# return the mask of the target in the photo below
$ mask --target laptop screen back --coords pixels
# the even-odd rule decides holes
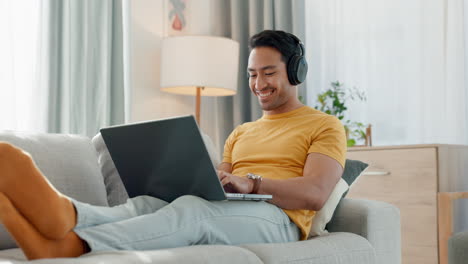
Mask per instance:
[[[193,115],[140,123],[111,127],[101,129],[101,133],[130,198],[141,195],[149,195],[171,202],[180,196],[189,194],[199,196],[209,200],[226,200],[223,188],[218,179]]]

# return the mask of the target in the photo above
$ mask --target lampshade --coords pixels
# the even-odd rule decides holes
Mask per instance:
[[[235,95],[237,88],[238,69],[239,57],[239,44],[233,40],[225,38],[208,36],[178,36],[163,39],[162,44],[161,69],[160,84],[161,90],[172,93],[188,95],[196,95],[196,87],[202,87],[201,96],[222,96]]]

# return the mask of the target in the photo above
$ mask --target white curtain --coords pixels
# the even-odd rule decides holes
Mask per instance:
[[[125,118],[125,80],[123,34],[123,17],[122,0],[91,1],[37,0],[0,0],[0,130],[29,130],[45,132],[73,133],[94,136],[100,127],[123,123]]]
[[[86,0],[77,1],[69,0],[42,0],[40,68],[38,84],[45,89],[47,110],[47,131],[57,133],[69,133],[80,134],[92,137],[103,127],[111,125],[125,123],[125,89],[129,87],[125,84],[124,49],[123,18],[122,0],[102,0],[98,1]]]
[[[39,88],[35,79],[38,48],[37,44],[38,40],[40,1],[34,0],[0,0],[0,109],[0,130],[34,130],[45,131],[45,123],[39,116],[39,109],[41,108],[36,99],[40,94]]]
[[[308,79],[308,104],[314,106],[316,99],[316,94],[329,86],[330,82],[338,80],[349,87],[355,87],[367,92],[367,102],[349,102],[348,119],[372,124],[374,145],[437,143],[468,144],[467,126],[468,118],[465,57],[466,22],[463,0],[333,0],[306,0],[306,46],[310,69]]]

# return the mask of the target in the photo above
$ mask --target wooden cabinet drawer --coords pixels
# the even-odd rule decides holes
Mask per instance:
[[[384,201],[395,205],[400,209],[402,233],[402,251],[403,263],[438,263],[437,256],[437,148],[415,148],[413,149],[392,149],[348,151],[348,158],[362,161],[368,163],[369,167],[353,185],[348,196],[352,198],[361,198]]]

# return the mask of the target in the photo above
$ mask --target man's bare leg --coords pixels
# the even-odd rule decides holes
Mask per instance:
[[[51,239],[62,239],[76,226],[76,213],[72,202],[66,197],[57,191],[41,173],[34,163],[30,155],[19,149],[7,143],[0,142],[0,191],[8,198],[19,213],[38,231],[46,238]]]
[[[64,238],[55,240],[48,239],[39,232],[17,211],[9,199],[4,194],[0,192],[0,219],[6,228],[13,237],[28,259],[67,257],[76,257],[85,254],[87,250],[83,241],[72,231],[65,235]]]

